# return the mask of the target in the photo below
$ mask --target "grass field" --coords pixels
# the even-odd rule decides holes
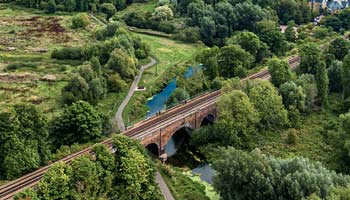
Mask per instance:
[[[323,111],[314,112],[302,118],[302,122],[300,128],[296,129],[298,137],[296,144],[288,144],[287,140],[290,129],[282,131],[264,133],[262,136],[257,139],[258,146],[264,153],[283,158],[291,158],[297,156],[301,156],[306,157],[312,160],[321,162],[328,168],[338,171],[342,171],[343,162],[341,149],[338,142],[340,137],[337,133],[337,129],[339,129],[339,114],[337,114],[328,109]],[[330,104],[335,105],[337,101],[341,97],[333,95]]]
[[[93,40],[92,31],[99,26],[93,19],[87,28],[75,30],[71,29],[71,18],[76,13],[60,13],[53,15],[49,15],[42,11],[20,7],[12,4],[0,4],[0,74],[0,89],[0,110],[5,109],[10,105],[22,102],[30,102],[38,105],[39,108],[50,117],[61,109],[60,101],[61,91],[73,73],[77,70],[76,66],[82,64],[81,61],[60,61],[51,59],[50,54],[53,49],[65,46],[81,46],[91,42]],[[104,100],[99,103],[97,108],[102,112],[112,116],[123,99],[126,92],[122,93],[109,93]],[[20,68],[16,70],[4,73],[6,65],[19,61],[24,63],[31,62],[37,66],[34,68]],[[57,76],[57,81],[53,83],[49,83],[41,80],[41,78],[48,74]]]
[[[136,34],[146,43],[150,46],[152,56],[158,60],[158,64],[152,67],[145,71],[141,79],[139,86],[145,86],[148,91],[153,91],[160,86],[156,84],[157,80],[163,77],[170,68],[174,67],[178,64],[189,60],[192,61],[195,54],[199,52],[205,46],[201,44],[188,44],[181,42],[165,38],[141,34]],[[127,106],[123,114],[123,118],[126,123],[127,124],[136,120],[140,119],[146,115],[147,109],[145,104],[146,98],[144,97],[142,92],[137,92],[133,97],[130,102]],[[135,107],[138,107],[141,111],[139,112],[135,111]]]
[[[140,13],[153,12],[155,8],[158,4],[158,1],[156,0],[150,0],[150,1],[143,3],[133,3],[126,8],[122,10],[117,12],[116,16],[120,18],[121,18],[127,14],[133,12]]]
[[[0,4],[0,106],[0,110],[6,109],[11,105],[22,102],[29,102],[37,105],[45,113],[50,117],[58,111],[61,106],[60,101],[61,91],[74,72],[76,72],[78,65],[82,64],[81,61],[61,61],[50,59],[51,50],[67,46],[81,46],[93,41],[93,30],[99,25],[92,20],[89,26],[83,29],[72,30],[71,25],[71,18],[77,13],[57,13],[54,15],[47,14],[43,11],[25,8],[12,4]],[[105,110],[109,110],[115,104],[116,94],[110,94],[106,99],[106,105],[100,107]],[[55,75],[56,81],[51,82],[43,81],[42,78],[47,75]],[[17,63],[18,67],[12,70],[6,70],[6,65]],[[30,62],[31,67],[24,67]]]

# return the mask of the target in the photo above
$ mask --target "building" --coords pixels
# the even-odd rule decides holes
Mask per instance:
[[[320,13],[320,14],[324,11],[329,11],[327,12],[333,13],[337,11],[338,10],[344,9],[350,7],[350,0],[309,0],[309,5],[313,12]]]
[[[328,0],[310,0],[309,3],[310,8],[315,12],[319,13],[323,10],[327,8]]]
[[[344,9],[349,7],[350,3],[350,0],[329,0],[327,4],[327,8],[328,12],[333,13],[337,11],[338,10]]]

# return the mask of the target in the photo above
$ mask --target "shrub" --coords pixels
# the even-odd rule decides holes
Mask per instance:
[[[76,29],[78,28],[82,28],[88,26],[90,24],[90,20],[88,15],[86,13],[82,13],[72,17],[72,28]]]
[[[199,28],[195,27],[189,27],[187,28],[186,28],[175,35],[175,39],[177,39],[185,42],[194,43],[198,41],[199,41],[200,37],[200,32]]]
[[[158,27],[159,31],[164,32],[169,34],[174,32],[175,28],[174,24],[172,23],[174,22],[168,21],[164,21],[160,22]]]
[[[11,63],[6,66],[5,70],[8,71],[16,70],[20,68],[33,68],[33,69],[37,68],[37,65],[35,63],[29,62],[14,62],[16,63]]]
[[[125,90],[127,88],[127,84],[125,82],[120,76],[120,75],[116,73],[117,74],[110,75],[108,78],[107,84],[108,86],[108,91],[111,92],[119,92]]]
[[[64,47],[64,48],[52,50],[54,51],[51,54],[51,58],[56,59],[63,60],[67,59],[76,60],[81,60],[83,57],[83,49],[79,47]]]
[[[291,145],[293,145],[297,143],[298,138],[297,131],[294,129],[290,129],[292,130],[289,130],[288,134],[287,143]]]
[[[116,10],[115,6],[111,3],[103,3],[100,7],[100,11],[105,14],[106,14],[106,18],[108,19],[113,16],[116,12]]]

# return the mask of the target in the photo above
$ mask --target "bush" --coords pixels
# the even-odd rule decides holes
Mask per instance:
[[[88,15],[86,13],[82,13],[72,17],[72,28],[76,29],[78,28],[82,28],[88,26],[90,24],[90,20]]]
[[[185,42],[194,43],[198,41],[199,41],[200,37],[200,32],[199,28],[195,27],[188,27],[178,33],[174,36],[176,40],[177,39]]]
[[[298,138],[297,131],[294,129],[290,129],[292,130],[289,130],[288,134],[287,143],[291,145],[295,145],[297,142]]]
[[[35,63],[29,62],[14,62],[16,63],[11,63],[6,66],[5,70],[7,71],[11,71],[16,70],[22,68],[33,68],[33,69],[37,68],[37,65]]]
[[[126,15],[125,15],[124,19],[125,23],[129,26],[132,26],[140,28],[145,28],[146,26],[146,20],[144,15],[139,13],[133,12],[130,13]]]
[[[168,21],[164,21],[160,22],[158,27],[159,31],[164,32],[169,34],[174,32],[175,28],[176,28],[173,23],[174,22]]]
[[[109,92],[119,92],[125,90],[127,88],[127,84],[125,82],[120,76],[120,75],[116,73],[116,74],[111,75],[109,76],[107,81],[108,89]]]
[[[103,3],[100,7],[100,11],[105,14],[106,14],[106,18],[108,19],[113,16],[116,12],[116,10],[115,6],[111,3]]]
[[[64,47],[60,49],[55,49],[51,54],[51,58],[61,60],[69,59],[74,60],[82,60],[83,56],[83,49],[80,47]]]

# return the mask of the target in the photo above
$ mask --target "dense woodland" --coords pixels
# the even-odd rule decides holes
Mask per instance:
[[[74,12],[103,12],[106,18],[116,20],[93,32],[94,42],[78,47],[63,47],[50,52],[50,58],[61,61],[78,61],[82,63],[62,90],[60,103],[62,112],[50,120],[36,106],[29,104],[19,104],[0,112],[0,178],[10,180],[18,177],[71,153],[69,146],[90,144],[110,135],[115,131],[107,115],[97,111],[96,107],[105,97],[107,93],[125,90],[138,73],[138,62],[150,55],[149,47],[137,37],[128,31],[126,25],[171,33],[172,37],[190,43],[201,41],[208,45],[194,59],[191,63],[201,63],[203,68],[187,80],[183,76],[183,67],[175,68],[178,86],[166,105],[171,106],[207,90],[222,90],[223,94],[218,104],[219,117],[215,123],[194,131],[192,135],[191,145],[196,147],[217,172],[213,186],[223,199],[348,199],[350,195],[350,135],[350,44],[346,33],[350,28],[350,10],[345,10],[325,17],[317,27],[309,23],[314,15],[309,8],[306,1],[284,0],[272,1],[245,0],[213,1],[192,0],[170,1],[159,1],[153,12],[130,12],[121,20],[114,16],[115,12],[125,8],[133,1],[77,1],[73,0],[27,1],[15,1],[23,6],[45,10],[50,13],[61,11]],[[69,165],[57,163],[48,171],[35,190],[28,190],[18,195],[15,199],[84,199],[88,198],[117,199],[155,199],[159,196],[154,180],[154,164],[142,146],[130,139],[117,135],[112,140],[117,151],[113,156],[103,144],[95,146],[93,155],[82,156]],[[318,162],[311,157],[289,155],[281,157],[264,153],[264,142],[269,137],[276,138],[283,133],[287,133],[283,146],[292,147],[300,143],[300,132],[305,122],[312,114],[332,116],[332,120],[317,124],[321,136],[331,148],[334,163]],[[264,67],[268,67],[271,77],[270,81],[257,80],[241,82],[240,79]],[[77,29],[86,27],[89,22],[88,14],[78,14],[72,20],[72,26]],[[286,58],[291,55],[300,57],[300,65],[294,72],[290,68]],[[10,72],[18,66],[9,64],[5,68]],[[288,26],[283,34],[280,29],[281,24]],[[193,193],[188,199],[197,199]]]

